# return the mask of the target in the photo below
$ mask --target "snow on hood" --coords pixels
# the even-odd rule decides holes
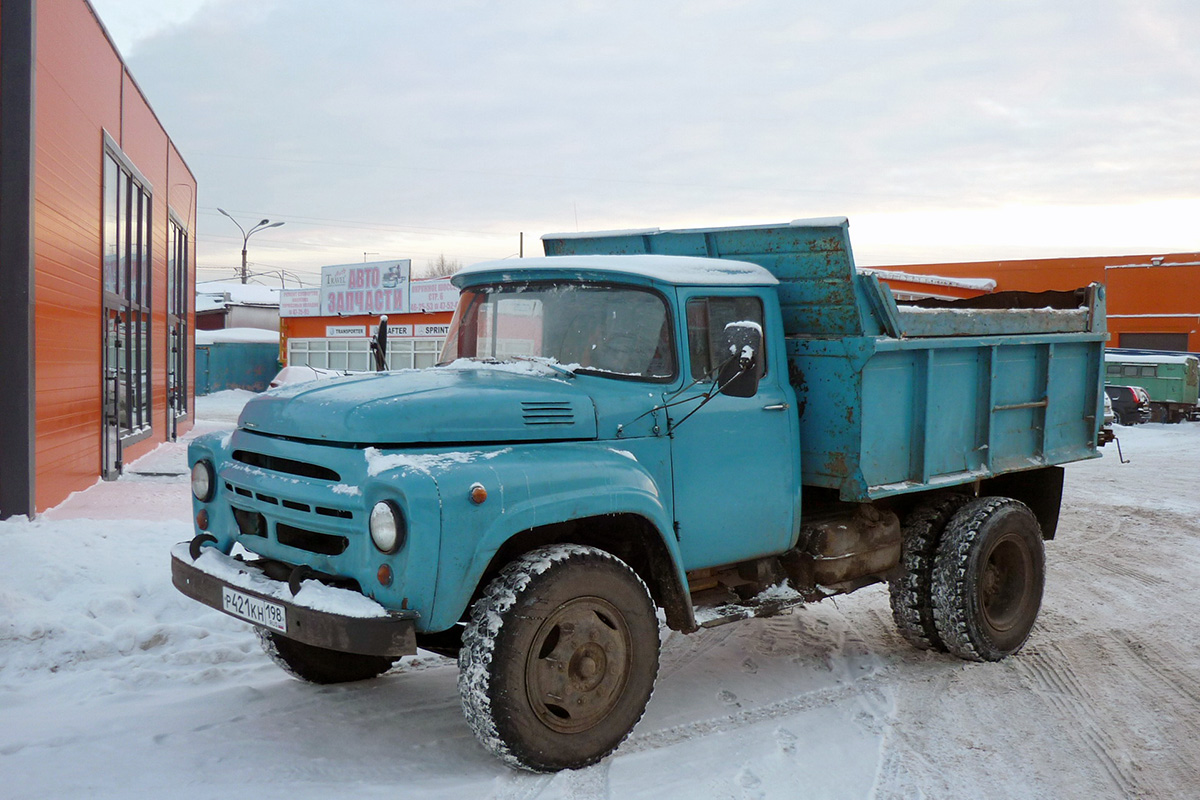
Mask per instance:
[[[596,438],[596,411],[588,393],[571,380],[568,370],[536,361],[494,364],[476,362],[454,363],[445,367],[363,374],[284,386],[264,393],[245,405],[238,426],[251,431],[305,439],[368,445],[435,444],[458,442],[525,441]]]

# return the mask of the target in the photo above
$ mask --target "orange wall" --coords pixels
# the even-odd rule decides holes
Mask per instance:
[[[1049,289],[1064,290],[1079,288],[1093,282],[1105,283],[1107,290],[1108,327],[1112,336],[1110,346],[1117,346],[1120,333],[1188,333],[1188,350],[1200,353],[1200,253],[1043,259],[1006,261],[945,263],[888,267],[897,270],[950,277],[993,278],[997,283],[997,291],[1014,290],[1040,291]]]
[[[166,440],[166,403],[165,318],[168,202],[189,226],[194,265],[195,179],[181,161],[84,0],[39,0],[37,7],[36,123],[35,169],[36,504],[39,511],[94,483],[101,471],[101,300],[103,131],[114,138],[152,186],[152,333],[153,436],[125,450],[125,464]],[[175,193],[167,190],[175,183],[182,184]]]

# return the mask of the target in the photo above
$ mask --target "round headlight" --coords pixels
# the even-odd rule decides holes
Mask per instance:
[[[396,552],[404,543],[406,534],[404,517],[397,505],[391,501],[381,501],[372,508],[369,520],[369,528],[372,541],[379,550],[388,554]]]
[[[191,489],[195,498],[201,502],[207,503],[212,499],[215,487],[214,470],[212,463],[207,460],[199,460],[193,466],[191,472]]]

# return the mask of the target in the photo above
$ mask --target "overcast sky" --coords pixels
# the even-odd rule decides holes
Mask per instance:
[[[411,257],[417,269],[440,254],[464,263],[517,255],[522,231],[526,255],[542,255],[538,237],[549,232],[640,227],[681,227],[776,222],[809,216],[847,215],[857,261],[865,265],[1046,256],[1200,251],[1200,4],[1193,0],[866,0],[835,3],[782,0],[411,2],[404,0],[91,0],[199,182],[198,259],[202,280],[230,276],[240,261],[241,236],[218,206],[250,225],[264,217],[287,223],[250,239],[249,260],[260,271],[287,269],[312,277],[323,264]]]

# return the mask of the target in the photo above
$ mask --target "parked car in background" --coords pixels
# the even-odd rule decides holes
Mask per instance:
[[[1194,354],[1110,349],[1106,352],[1106,382],[1139,387],[1145,390],[1150,402],[1152,422],[1178,423],[1191,419],[1200,419],[1200,360]]]
[[[1110,398],[1118,424],[1129,425],[1144,423],[1150,421],[1151,415],[1151,406],[1149,396],[1144,388],[1136,386],[1109,386],[1105,385],[1105,393]]]
[[[285,367],[270,381],[269,388],[273,389],[283,385],[333,378],[346,373],[335,370],[324,369],[302,365]]]

